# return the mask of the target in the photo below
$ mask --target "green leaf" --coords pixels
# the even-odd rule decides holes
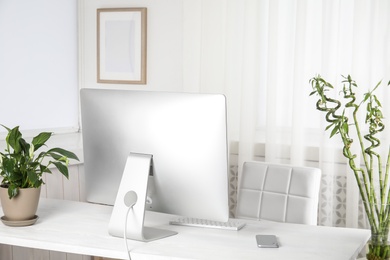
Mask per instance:
[[[41,172],[44,173],[44,172],[52,174],[50,173],[52,173],[50,169],[46,166],[40,164],[40,166],[39,167]]]
[[[6,126],[2,124],[0,125],[3,127],[9,132],[11,129]],[[390,81],[389,82],[390,84]]]
[[[19,191],[19,189],[17,185],[11,184],[10,184],[8,188],[8,191],[9,199],[13,199],[12,198],[17,196]]]
[[[27,175],[29,180],[30,180],[31,183],[35,184],[39,179],[37,175],[34,171],[29,171]]]
[[[371,94],[369,93],[365,93],[364,96],[364,101],[362,102],[365,102],[370,98]]]
[[[373,89],[371,92],[373,92],[381,85],[382,81],[381,79]]]
[[[326,131],[331,128],[334,124],[333,122],[332,124],[328,125],[325,130]]]
[[[375,101],[379,107],[382,107],[381,103],[378,99],[376,95],[373,95],[373,97]]]
[[[331,138],[336,134],[338,133],[338,125],[335,125],[335,126],[332,131],[330,137]]]
[[[384,118],[383,114],[379,109],[377,112],[377,118],[383,119]]]
[[[16,183],[22,182],[21,181],[23,178],[23,176],[21,172],[16,171],[14,172],[8,176],[8,180],[11,182]]]
[[[327,82],[326,81],[326,86],[328,86],[330,88],[334,89],[334,86],[331,84]]]
[[[35,151],[45,144],[48,139],[52,136],[52,133],[50,132],[42,132],[33,138],[32,143],[34,146],[34,151]]]
[[[11,159],[5,157],[3,160],[3,165],[5,172],[6,170],[7,175],[13,172],[13,168],[14,169],[16,164],[15,160]]]
[[[67,158],[72,159],[79,160],[79,159],[75,153],[74,155],[74,153],[64,149],[60,148],[53,148],[48,151],[48,153],[57,153],[67,157]]]
[[[67,166],[63,164],[60,162],[55,162],[51,161],[51,163],[53,163],[60,172],[67,178],[69,178],[69,175]]]
[[[57,161],[63,161],[65,162],[67,158],[68,157],[55,153],[51,153],[53,152],[49,153],[48,153],[51,157]]]
[[[26,142],[22,137],[19,141],[20,147],[21,147],[21,151],[23,151],[25,155],[29,156],[27,155],[29,155],[30,145],[30,144]]]
[[[46,152],[40,152],[39,154],[35,159],[35,161],[37,161],[41,159],[46,157],[46,155],[47,157]]]
[[[343,132],[347,134],[349,133],[349,125],[347,123],[343,123],[342,126]]]
[[[20,142],[19,142],[22,137],[22,135],[19,130],[19,126],[17,126],[9,131],[7,136],[6,138],[6,142],[13,148],[15,153],[19,153],[21,149]]]

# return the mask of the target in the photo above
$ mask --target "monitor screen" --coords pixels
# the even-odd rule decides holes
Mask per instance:
[[[81,89],[81,100],[82,127],[85,171],[85,180],[87,201],[96,203],[113,205],[117,194],[127,158],[130,153],[149,154],[153,156],[153,168],[149,177],[148,200],[146,209],[176,215],[222,221],[228,221],[228,157],[226,107],[226,100],[224,96],[219,94],[200,94],[120,90]]]

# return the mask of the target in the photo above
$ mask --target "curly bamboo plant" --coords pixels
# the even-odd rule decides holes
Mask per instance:
[[[367,259],[388,259],[390,256],[390,247],[387,243],[390,223],[390,200],[389,179],[390,157],[390,146],[387,156],[386,167],[383,164],[381,155],[375,150],[380,146],[381,142],[378,136],[384,130],[385,126],[382,120],[384,118],[381,109],[382,106],[374,92],[381,84],[381,81],[371,90],[365,94],[360,102],[358,102],[354,88],[358,87],[356,83],[349,75],[342,80],[343,86],[342,92],[344,103],[337,99],[328,96],[328,91],[334,88],[331,84],[318,75],[309,81],[313,90],[310,95],[317,94],[319,98],[316,104],[316,109],[326,113],[325,118],[329,124],[325,130],[331,130],[330,138],[339,134],[343,143],[343,154],[348,160],[349,165],[355,176],[364,207],[371,229],[371,241],[369,245],[369,251],[367,255]],[[368,129],[368,134],[362,135],[364,130],[360,124],[358,115],[359,109],[366,103],[365,110],[366,115],[364,124]],[[357,155],[352,152],[352,145],[358,145],[364,162],[363,166],[356,162]],[[350,132],[353,127],[358,139],[358,144],[353,143]],[[346,115],[350,109],[352,113],[352,123]]]

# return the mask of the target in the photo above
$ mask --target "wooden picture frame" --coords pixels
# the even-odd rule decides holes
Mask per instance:
[[[97,83],[127,84],[146,84],[146,56],[147,34],[147,8],[104,8],[102,9],[97,9]]]

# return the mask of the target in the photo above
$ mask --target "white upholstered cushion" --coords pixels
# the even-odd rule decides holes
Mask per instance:
[[[271,164],[260,162],[245,162],[243,166],[243,171],[239,189],[236,214],[236,218],[261,219],[283,222],[317,225],[318,198],[321,176],[321,172],[319,168],[300,167],[278,164]]]

